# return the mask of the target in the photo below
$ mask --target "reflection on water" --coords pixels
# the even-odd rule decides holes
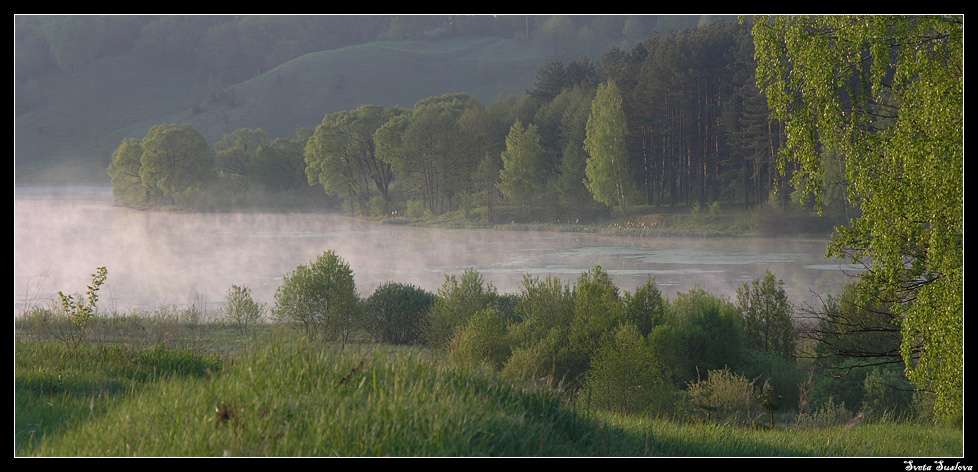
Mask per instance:
[[[552,274],[570,283],[597,264],[607,271],[621,289],[631,291],[653,276],[663,293],[671,297],[698,285],[711,292],[735,299],[736,287],[762,276],[768,269],[784,280],[789,297],[796,303],[811,300],[812,294],[835,294],[854,272],[835,260],[825,260],[825,242],[761,238],[703,238],[619,237],[569,233],[439,229],[377,224],[331,214],[190,214],[136,211],[112,206],[110,195],[20,195],[15,198],[15,314],[26,305],[43,303],[59,292],[83,292],[97,266],[107,266],[109,276],[101,292],[100,306],[123,310],[185,304],[197,299],[220,304],[230,284],[249,286],[258,301],[271,302],[284,274],[332,249],[351,264],[361,296],[367,296],[380,284],[389,280],[414,284],[434,292],[443,284],[446,275],[459,275],[469,266],[476,269],[501,292],[518,292],[525,273],[542,278]]]

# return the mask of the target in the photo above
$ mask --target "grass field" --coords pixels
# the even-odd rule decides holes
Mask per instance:
[[[559,389],[538,385],[514,385],[487,368],[456,365],[442,353],[418,348],[366,344],[335,345],[306,339],[287,327],[263,324],[247,331],[219,323],[190,323],[176,319],[129,317],[102,321],[79,342],[73,343],[63,322],[28,317],[17,322],[15,341],[15,456],[22,457],[98,456],[181,457],[231,456],[378,457],[962,457],[964,432],[959,428],[901,423],[853,423],[825,428],[803,428],[787,420],[770,427],[724,425],[692,420],[607,415],[566,400]]]

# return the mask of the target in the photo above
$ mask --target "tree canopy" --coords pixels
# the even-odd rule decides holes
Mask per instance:
[[[618,207],[623,213],[635,192],[634,183],[629,169],[626,145],[626,126],[621,94],[616,84],[611,80],[599,86],[592,104],[591,114],[586,126],[587,134],[584,145],[589,155],[586,166],[586,184],[596,200],[611,207]]]
[[[125,140],[115,152],[108,171],[113,183],[113,192],[116,203],[137,206],[158,204],[163,205],[175,204],[184,209],[196,207],[195,201],[200,195],[201,191],[217,177],[217,170],[209,148],[203,136],[189,124],[162,124],[152,127],[141,141],[134,138]]]
[[[844,256],[866,266],[862,293],[866,301],[887,301],[898,312],[903,334],[902,352],[910,379],[921,389],[936,393],[936,411],[946,418],[960,418],[963,406],[963,16],[820,16],[758,18],[753,28],[758,86],[766,93],[773,116],[785,123],[787,140],[780,152],[780,166],[797,165],[794,184],[820,199],[824,178],[823,154],[836,151],[843,160],[849,200],[857,204],[862,214],[838,228],[828,249],[831,255]]]

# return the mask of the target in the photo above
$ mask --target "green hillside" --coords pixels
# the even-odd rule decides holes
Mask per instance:
[[[494,38],[466,38],[435,41],[401,41],[377,42],[303,55],[241,83],[223,84],[212,78],[136,66],[139,61],[127,55],[105,58],[80,67],[70,75],[57,74],[41,78],[31,84],[31,108],[15,117],[15,172],[17,185],[60,184],[108,184],[105,172],[114,149],[127,137],[143,137],[150,127],[162,123],[190,123],[212,144],[226,134],[240,128],[264,128],[272,139],[293,136],[296,128],[315,128],[327,113],[353,109],[365,103],[410,108],[420,99],[452,92],[468,92],[486,103],[510,93],[520,94],[532,85],[537,69],[546,61],[536,47],[514,40]]]

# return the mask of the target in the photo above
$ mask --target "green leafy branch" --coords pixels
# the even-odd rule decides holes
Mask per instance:
[[[107,270],[104,266],[98,268],[92,276],[92,283],[87,287],[88,289],[84,295],[79,295],[77,302],[72,295],[66,295],[59,291],[58,295],[60,299],[62,308],[71,322],[80,328],[85,328],[91,316],[97,313],[98,290],[105,280],[107,275]]]

